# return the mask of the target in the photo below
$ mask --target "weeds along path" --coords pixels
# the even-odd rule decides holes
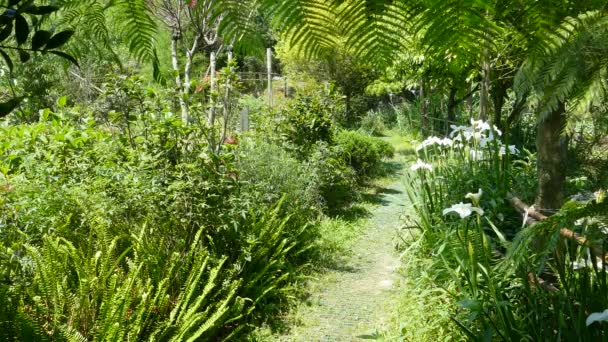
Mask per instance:
[[[350,254],[337,269],[330,269],[311,284],[312,293],[308,301],[298,308],[294,318],[295,324],[287,335],[279,336],[278,341],[357,341],[372,337],[376,328],[381,330],[388,325],[393,310],[397,304],[397,295],[395,286],[399,283],[397,271],[399,264],[398,256],[395,250],[396,233],[401,221],[400,217],[404,210],[406,198],[402,177],[405,165],[403,161],[405,153],[397,147],[397,157],[390,163],[395,171],[391,178],[382,182],[376,186],[374,193],[368,195],[368,202],[374,203],[367,219],[360,220],[357,238],[353,242]]]

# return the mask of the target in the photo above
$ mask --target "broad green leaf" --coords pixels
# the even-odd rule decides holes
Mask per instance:
[[[57,101],[58,106],[61,108],[65,107],[67,103],[67,96],[62,96],[58,98]]]
[[[30,57],[31,57],[29,53],[23,50],[18,50],[19,55],[20,59],[21,62],[24,63],[28,61],[29,61]]]
[[[38,30],[34,35],[32,39],[31,48],[34,50],[38,50],[46,45],[50,38],[52,34],[50,31],[42,30]]]
[[[22,11],[22,12],[35,15],[47,15],[57,11],[59,8],[55,6],[32,6]]]
[[[50,51],[48,51],[48,52],[56,55],[68,60],[69,61],[78,67],[79,67],[79,65],[76,59],[72,56],[66,53],[60,51],[52,50]]]
[[[0,42],[1,42],[7,39],[10,35],[13,29],[13,22],[11,21],[9,21],[6,25],[0,32]]]
[[[23,16],[19,15],[17,15],[15,19],[15,34],[16,40],[18,45],[22,45],[27,40],[29,33],[29,29],[30,31],[29,25],[27,21]]]
[[[46,46],[46,49],[53,49],[58,48],[64,45],[70,38],[74,33],[75,32],[71,30],[67,30],[58,33],[52,36],[48,42]]]
[[[11,72],[13,71],[13,63],[9,55],[5,52],[1,50],[0,49],[0,54],[4,59],[8,67]]]
[[[21,103],[24,98],[25,97],[16,97],[6,102],[0,103],[0,117],[4,117],[10,113]]]

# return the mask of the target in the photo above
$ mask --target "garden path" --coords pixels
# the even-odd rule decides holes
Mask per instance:
[[[397,158],[391,162],[396,172],[389,181],[377,186],[374,197],[377,204],[371,210],[371,215],[367,220],[362,220],[360,233],[352,245],[352,252],[339,269],[332,269],[320,276],[311,286],[313,292],[307,302],[296,309],[297,325],[291,328],[288,334],[279,337],[278,341],[359,341],[372,338],[377,334],[376,329],[381,330],[389,324],[390,317],[397,300],[396,286],[399,282],[397,270],[399,261],[395,248],[398,228],[402,221],[400,218],[404,211],[407,198],[405,193],[402,175],[404,171],[403,154],[398,149]]]

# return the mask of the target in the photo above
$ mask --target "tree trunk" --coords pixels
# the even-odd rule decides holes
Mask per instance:
[[[352,127],[353,124],[351,114],[351,104],[350,106],[351,100],[350,94],[345,94],[345,107],[346,123],[347,127]]]
[[[457,103],[456,98],[457,93],[458,89],[455,87],[451,87],[450,90],[448,99],[447,112],[447,119],[449,122],[447,126],[448,128],[451,123],[456,121],[456,119],[455,112]]]
[[[498,81],[493,88],[492,96],[493,100],[494,112],[493,124],[502,130],[503,129],[502,120],[502,110],[504,106],[505,99],[506,93],[506,88]]]
[[[473,99],[472,92],[473,92],[471,83],[468,83],[468,93],[471,94],[467,99],[467,105],[470,118],[471,117],[473,116]]]
[[[184,94],[184,85],[181,79],[181,73],[179,68],[178,53],[178,46],[179,34],[174,33],[172,37],[171,44],[171,49],[172,65],[175,76],[176,88],[177,86],[179,97],[179,101],[181,112],[181,116],[185,123],[187,123],[188,115],[188,108]]]
[[[216,136],[214,127],[215,125],[215,112],[217,92],[216,77],[216,56],[215,52],[211,52],[210,57],[210,72],[209,111],[208,121],[209,135],[209,139],[210,149],[215,152],[216,150],[216,142],[215,140]]]
[[[424,79],[425,78],[421,79],[420,88],[420,94],[421,116],[421,130],[423,135],[425,134],[428,128],[428,113],[427,98],[426,100],[427,93],[426,89],[427,85]]]
[[[487,59],[486,52],[484,52],[484,59],[482,63],[482,78],[480,92],[480,119],[485,121],[487,120],[489,103],[490,73],[490,65]]]
[[[538,194],[536,201],[537,210],[547,213],[551,213],[560,208],[563,201],[563,193],[565,181],[565,166],[567,147],[567,140],[561,134],[566,124],[565,107],[565,103],[560,103],[558,107],[544,120],[539,123],[537,138],[538,161],[537,174],[539,183]]]
[[[208,123],[211,129],[215,122],[215,108],[216,104],[215,97],[217,96],[216,92],[217,88],[216,83],[216,57],[215,52],[211,52],[210,57],[210,98],[209,105],[210,103],[209,112]]]
[[[268,93],[268,102],[270,107],[272,108],[273,104],[273,96],[272,75],[272,50],[271,48],[267,48],[267,71]]]
[[[225,87],[224,91],[223,106],[223,114],[222,129],[221,138],[217,148],[217,153],[221,152],[221,148],[225,141],[227,136],[229,117],[231,110],[231,103],[230,99],[231,93],[231,84],[230,79],[231,75],[227,75]],[[231,64],[233,57],[231,49],[228,53],[227,61],[231,73],[232,71]]]
[[[186,51],[186,64],[184,70],[184,80],[182,92],[182,96],[184,105],[182,107],[182,121],[186,124],[188,124],[190,120],[189,115],[189,99],[191,83],[190,76],[192,67],[193,57],[197,49],[201,38],[201,34],[197,34],[194,39],[191,49]]]

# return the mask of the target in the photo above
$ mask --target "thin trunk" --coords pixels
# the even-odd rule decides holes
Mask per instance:
[[[525,108],[525,104],[527,103],[528,93],[526,93],[522,96],[516,99],[514,104],[512,110],[507,119],[506,125],[505,127],[507,128],[511,128],[512,124],[518,121]]]
[[[482,63],[482,78],[480,90],[480,119],[486,121],[488,116],[489,99],[490,77],[490,65],[487,59],[487,52],[484,52],[484,60]]]
[[[267,72],[268,92],[268,96],[269,106],[272,107],[273,103],[273,99],[272,78],[272,50],[271,48],[267,48]]]
[[[448,121],[445,126],[445,133],[447,134],[449,133],[450,125],[451,124],[456,121],[456,117],[455,112],[457,103],[456,98],[457,93],[458,89],[455,87],[451,87],[450,90],[448,99],[447,110],[447,119]]]
[[[473,92],[471,83],[468,83],[468,94],[472,94],[467,98],[467,104],[469,115],[470,116],[472,117],[473,113],[473,99],[472,92]]]
[[[182,83],[180,70],[179,66],[178,55],[178,45],[179,35],[174,33],[171,42],[171,52],[173,72],[175,73],[175,78],[176,86],[178,90],[179,98],[179,102],[182,116],[182,120],[187,124],[188,113],[188,109],[186,101],[184,94],[184,84]]]
[[[426,88],[427,87],[426,82],[424,78],[422,78],[420,84],[420,94],[421,116],[421,131],[424,136],[426,132],[428,127],[428,112]]]
[[[208,122],[209,126],[213,126],[215,122],[215,99],[216,93],[215,95],[216,89],[216,57],[215,52],[211,52],[210,57],[210,100],[209,102],[210,104]]]
[[[560,208],[563,201],[563,194],[565,179],[567,140],[561,134],[566,125],[565,104],[561,102],[556,109],[548,115],[549,116],[539,123],[538,130],[537,139],[538,161],[537,174],[539,185],[536,203],[537,209],[546,213],[551,213]]]
[[[502,110],[504,106],[506,93],[506,88],[499,82],[493,88],[493,94],[492,92],[494,111],[493,124],[502,130],[503,129],[502,120]]]
[[[186,64],[184,70],[184,79],[181,96],[183,104],[181,110],[182,108],[182,121],[186,124],[188,124],[190,120],[189,115],[189,99],[191,83],[190,77],[192,66],[193,57],[198,47],[199,42],[201,38],[201,34],[197,34],[194,39],[191,49],[186,51]]]
[[[345,107],[346,123],[347,127],[352,127],[351,109],[350,106],[351,108],[350,102],[351,98],[349,94],[347,94],[344,96],[345,100]]]
[[[490,78],[490,52],[488,47],[490,38],[488,33],[485,33],[483,42],[484,46],[482,57],[481,65],[482,69],[482,81],[480,93],[480,119],[487,122],[489,104]],[[486,11],[485,16],[489,18],[489,11]]]
[[[208,119],[209,133],[209,141],[212,151],[215,151],[216,146],[215,141],[215,132],[214,128],[215,122],[215,112],[216,100],[215,100],[217,88],[216,83],[216,57],[215,52],[211,52],[210,57],[210,86],[209,115]]]
[[[223,104],[223,121],[221,139],[217,149],[218,153],[220,152],[221,146],[225,143],[228,127],[229,116],[230,110],[230,98],[231,84],[230,79],[231,75],[227,75],[224,93]],[[232,51],[228,51],[228,58],[227,60],[229,67],[233,57]]]

